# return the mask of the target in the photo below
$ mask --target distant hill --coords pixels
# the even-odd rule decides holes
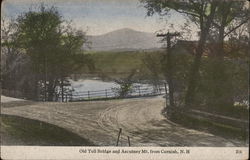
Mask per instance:
[[[116,30],[102,35],[94,36],[89,36],[88,39],[91,43],[92,42],[90,50],[95,51],[124,51],[129,50],[127,51],[140,50],[149,50],[154,49],[152,50],[158,49],[161,47],[161,43],[159,43],[160,38],[157,38],[155,34],[151,33],[137,31],[127,28],[123,28],[125,29]]]

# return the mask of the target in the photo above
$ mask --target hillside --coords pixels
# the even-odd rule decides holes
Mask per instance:
[[[154,35],[156,34],[143,32],[133,30],[128,28],[123,28],[125,29],[116,30],[102,35],[94,36],[89,36],[88,40],[92,43],[91,45],[91,49],[89,50],[96,51],[128,51],[139,50],[158,49],[161,47],[161,43],[159,43],[159,40],[161,40]]]

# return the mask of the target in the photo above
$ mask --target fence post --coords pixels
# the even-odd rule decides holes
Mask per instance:
[[[105,94],[107,99],[107,89],[105,89]]]
[[[165,93],[166,95],[167,93],[167,88],[166,83],[164,83]]]
[[[138,87],[139,91],[139,96],[141,96],[140,86]]]
[[[65,93],[61,92],[61,102],[64,102],[64,94]]]
[[[72,103],[73,99],[73,93],[71,91],[70,96],[70,100]]]
[[[127,136],[128,140],[128,145],[131,146],[130,142],[130,138],[131,137]]]
[[[118,136],[116,146],[118,146],[119,142],[120,135],[122,131],[122,127],[121,129],[120,127]]]
[[[88,91],[88,99],[90,99],[90,91]]]
[[[166,85],[168,84],[164,83],[165,90],[165,94],[166,98],[165,96],[166,102],[166,106],[167,108],[168,104],[167,101],[168,103],[168,99],[167,86]]]

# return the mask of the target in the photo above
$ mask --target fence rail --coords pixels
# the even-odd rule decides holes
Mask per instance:
[[[122,96],[120,95],[118,91],[120,89],[116,88],[112,88],[103,90],[83,91],[80,91],[68,92],[64,94],[64,101],[78,101],[91,100],[102,99],[121,98],[137,97],[148,96],[154,96],[158,95],[165,94],[165,90],[164,86],[156,87],[144,87],[136,86],[138,87],[133,87],[128,93]],[[62,96],[63,95],[59,95],[58,98],[59,102]]]

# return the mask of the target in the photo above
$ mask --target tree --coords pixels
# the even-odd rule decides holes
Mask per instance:
[[[136,72],[136,70],[132,70],[127,77],[118,79],[115,80],[115,83],[119,85],[119,88],[113,88],[114,92],[119,95],[119,97],[123,98],[129,95],[129,92],[131,92],[133,88],[132,89],[134,81],[132,79]]]
[[[227,69],[224,61],[224,57],[226,54],[225,49],[225,44],[224,42],[226,37],[230,37],[231,34],[236,30],[238,30],[248,22],[249,16],[248,10],[245,6],[246,3],[243,1],[226,1],[224,0],[219,2],[218,6],[218,10],[216,12],[215,17],[213,21],[212,28],[209,36],[211,53],[214,53],[210,57],[210,59],[213,63],[210,64],[212,69],[210,76],[211,80],[210,90],[213,90],[213,95],[212,93],[213,99],[211,97],[208,105],[213,106],[232,106],[234,102],[232,94],[233,90],[232,78],[231,79],[230,74],[226,71]],[[236,43],[240,45],[240,42]]]
[[[8,22],[3,18],[4,19],[1,19],[1,43],[1,56],[3,60],[2,59],[1,66],[1,71],[3,78],[3,86],[6,88],[11,88],[16,89],[15,81],[14,83],[13,81],[14,73],[16,68],[14,64],[18,60],[19,56],[19,53],[14,46],[16,45],[15,41],[16,37],[15,33],[16,29],[16,27],[13,20],[12,20]]]
[[[145,77],[145,74],[148,74],[146,78],[150,80],[150,83],[152,83],[154,87],[155,90],[159,90],[161,86],[160,87],[161,81],[160,83],[161,69],[162,64],[157,62],[161,61],[164,56],[163,56],[161,52],[158,52],[154,53],[145,53],[145,54],[142,59],[142,62],[146,69],[143,73]]]
[[[148,16],[157,13],[163,16],[170,14],[172,10],[184,15],[192,22],[197,25],[200,31],[198,44],[196,48],[195,57],[191,67],[189,77],[185,99],[185,106],[193,107],[195,103],[207,103],[206,105],[218,107],[223,106],[232,106],[234,102],[234,98],[235,94],[233,94],[235,86],[235,82],[232,77],[232,73],[235,69],[239,72],[236,74],[241,74],[242,72],[235,68],[234,60],[224,60],[225,55],[229,56],[225,49],[225,47],[229,48],[230,44],[235,44],[230,48],[235,50],[233,52],[237,58],[247,55],[247,50],[246,43],[247,45],[246,27],[243,27],[249,19],[249,11],[244,1],[228,1],[224,0],[222,1],[212,0],[208,1],[200,0],[188,0],[180,2],[168,0],[142,0],[148,10]],[[209,56],[208,61],[202,61],[202,54],[209,49]],[[197,94],[202,90],[204,97],[202,98],[197,98]],[[234,38],[235,40],[234,34],[240,37],[237,42],[231,43]],[[225,39],[226,37],[230,39],[225,43]],[[246,29],[242,33],[242,28]],[[206,92],[204,92],[204,88],[206,88]],[[201,63],[204,63],[202,67]],[[199,99],[201,101],[195,101]]]
[[[65,23],[66,22],[55,8],[56,7],[46,7],[42,4],[41,4],[38,11],[30,11],[21,15],[17,19],[17,32],[18,38],[19,48],[25,51],[25,54],[29,56],[31,60],[32,68],[33,72],[36,76],[36,92],[43,90],[43,98],[46,102],[46,100],[52,101],[55,91],[56,87],[60,85],[63,86],[64,79],[78,69],[87,64],[85,58],[86,57],[81,49],[83,44],[87,41],[84,33],[72,28],[69,23],[66,26]]]
[[[95,68],[93,64],[93,60],[88,56],[83,54],[82,52],[83,52],[81,48],[84,43],[88,43],[85,35],[83,32],[73,29],[69,24],[66,28],[64,35],[62,37],[62,42],[63,44],[59,50],[60,50],[58,58],[56,64],[55,62],[59,74],[58,76],[60,80],[60,85],[62,93],[62,102],[64,98],[63,96],[64,94],[64,89],[63,89],[65,78],[66,77],[71,74],[76,73],[83,67],[86,66],[91,70]],[[51,93],[50,94],[54,93],[52,92],[54,88],[50,89]]]
[[[31,92],[27,92],[28,87],[30,91],[32,91],[33,87],[32,82],[33,84],[33,75],[30,74],[29,58],[28,57],[24,55],[22,51],[18,49],[17,32],[17,26],[14,19],[6,20],[8,19],[2,18],[1,21],[1,36],[2,34],[1,41],[1,70],[2,86],[4,95],[5,94],[15,97],[27,97],[32,98],[34,94],[29,93]],[[24,94],[25,91],[25,96]]]
[[[201,59],[204,49],[206,40],[214,18],[218,5],[218,1],[214,0],[209,1],[201,0],[196,1],[192,0],[188,0],[180,2],[176,1],[166,0],[141,0],[141,1],[148,10],[148,14],[149,16],[155,13],[157,13],[161,15],[165,15],[170,14],[170,10],[173,10],[177,12],[186,16],[199,27],[200,31],[200,35],[198,45],[196,49],[196,52],[194,60],[190,70],[190,74],[188,84],[187,90],[185,98],[185,105],[188,106],[192,106],[194,101],[194,97],[196,90],[198,80],[198,76],[199,70],[201,63]]]

